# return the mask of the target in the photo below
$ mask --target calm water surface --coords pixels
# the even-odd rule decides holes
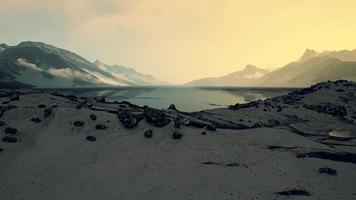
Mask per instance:
[[[58,92],[65,94],[71,94],[83,97],[105,97],[109,101],[127,101],[141,106],[145,105],[156,108],[168,108],[170,104],[175,104],[178,110],[189,112],[215,108],[225,107],[237,103],[244,103],[252,101],[286,94],[292,91],[294,89],[262,88],[208,88],[186,87],[122,87],[124,88],[106,89],[67,89],[55,90]]]

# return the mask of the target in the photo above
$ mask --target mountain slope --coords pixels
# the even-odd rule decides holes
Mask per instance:
[[[278,70],[271,72],[267,74],[256,82],[256,86],[279,87],[302,87],[321,82],[329,80],[333,80],[342,79],[356,81],[356,51],[339,51],[316,53],[311,53],[311,50],[307,49],[303,56],[297,61],[289,64],[283,67]]]
[[[23,42],[16,46],[4,48],[0,53],[0,82],[2,86],[17,85],[20,83],[24,85],[38,87],[75,87],[98,86],[132,85],[132,83],[113,76],[109,73],[102,70],[92,63],[72,52],[39,42]]]
[[[137,85],[152,85],[167,84],[167,83],[160,81],[159,81],[152,76],[138,72],[135,69],[126,67],[119,65],[108,65],[98,60],[97,60],[93,63],[100,69],[109,73],[115,77],[133,83]]]
[[[264,69],[258,68],[252,65],[247,65],[243,70],[232,73],[224,76],[211,78],[206,78],[193,81],[190,82],[185,85],[200,86],[254,86],[256,80],[265,75],[268,71]]]

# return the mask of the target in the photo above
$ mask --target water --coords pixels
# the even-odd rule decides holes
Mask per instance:
[[[294,89],[264,88],[209,88],[187,87],[121,87],[123,88],[97,89],[66,89],[56,90],[56,92],[84,97],[104,97],[109,101],[128,101],[134,104],[142,106],[146,105],[155,108],[168,108],[170,104],[175,104],[178,110],[190,112],[208,109],[226,107],[233,104],[250,102],[255,100],[278,96],[286,94],[292,91]]]

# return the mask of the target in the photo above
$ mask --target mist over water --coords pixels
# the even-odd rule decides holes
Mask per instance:
[[[198,111],[206,109],[220,108],[239,103],[244,103],[266,98],[278,96],[286,94],[294,89],[282,88],[283,89],[275,88],[216,88],[212,87],[208,88],[200,87],[122,87],[124,88],[104,89],[64,89],[56,90],[56,92],[67,94],[71,94],[82,97],[105,97],[107,101],[128,101],[131,103],[141,106],[148,105],[146,106],[157,108],[168,108],[170,104],[175,104],[178,110],[189,112]]]

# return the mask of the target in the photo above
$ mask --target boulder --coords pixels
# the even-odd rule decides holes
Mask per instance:
[[[144,116],[146,117],[147,121],[148,122],[153,124],[157,127],[161,127],[165,126],[169,124],[171,120],[167,118],[167,116],[162,112],[158,110],[149,108],[146,108],[144,112]]]
[[[153,132],[152,129],[150,129],[144,132],[144,136],[147,138],[151,138],[153,136]]]
[[[171,104],[168,108],[168,109],[177,111],[176,106],[173,104]]]
[[[31,121],[35,123],[40,123],[41,121],[42,120],[36,117],[32,117],[34,118],[31,118]]]
[[[94,127],[98,130],[105,130],[107,127],[106,126],[101,124],[98,124]]]
[[[12,134],[13,135],[17,133],[19,131],[15,128],[10,127],[6,127],[4,131],[5,131],[6,134]]]
[[[319,168],[319,172],[322,174],[325,174],[323,173],[330,175],[337,175],[337,171],[334,169],[326,167],[322,167],[324,168]]]
[[[121,123],[122,122],[126,128],[133,128],[138,124],[138,120],[136,115],[131,112],[127,110],[123,110],[125,111],[122,111],[118,113],[118,117]]]
[[[183,136],[180,132],[176,131],[174,131],[172,135],[172,137],[174,140],[181,139]]]
[[[48,117],[51,116],[52,112],[52,108],[46,108],[48,109],[44,109],[44,117]]]
[[[8,136],[6,136],[2,138],[2,142],[12,143],[16,143],[18,141],[17,138]]]
[[[93,114],[91,114],[90,117],[91,120],[94,121],[97,119],[97,116]]]
[[[80,121],[74,121],[73,125],[79,127],[80,127],[84,126],[84,122]]]
[[[96,141],[96,137],[92,136],[87,136],[86,138],[87,140],[92,142],[95,141]]]

